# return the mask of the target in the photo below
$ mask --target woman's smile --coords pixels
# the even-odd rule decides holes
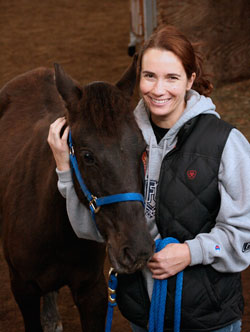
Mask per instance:
[[[150,98],[152,103],[158,106],[163,106],[168,103],[171,99],[172,98],[161,99],[157,99],[153,97],[150,97],[149,95],[149,99]]]

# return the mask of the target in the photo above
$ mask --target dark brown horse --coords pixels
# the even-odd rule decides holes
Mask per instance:
[[[77,238],[71,227],[67,214],[65,200],[58,191],[53,155],[47,143],[49,125],[57,118],[65,115],[71,129],[75,152],[83,178],[89,190],[97,197],[120,193],[141,191],[140,170],[140,157],[146,146],[130,109],[129,96],[132,92],[135,81],[135,65],[133,64],[118,83],[114,85],[102,82],[95,82],[82,88],[65,73],[59,65],[55,70],[40,68],[21,75],[8,83],[0,92],[0,214],[2,218],[2,233],[4,252],[9,268],[12,291],[23,315],[26,332],[37,332],[42,331],[40,320],[40,299],[44,294],[60,289],[63,285],[68,285],[79,310],[83,331],[91,332],[104,331],[107,300],[106,285],[103,273],[105,253],[105,244]],[[96,217],[98,229],[106,241],[111,260],[119,273],[130,273],[143,266],[152,254],[153,243],[145,224],[142,202],[122,202],[102,207]],[[75,189],[82,203],[87,204],[86,200],[74,178]]]

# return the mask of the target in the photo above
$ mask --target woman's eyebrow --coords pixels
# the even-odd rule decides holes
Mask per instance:
[[[169,77],[174,76],[180,78],[181,78],[181,75],[176,73],[168,73],[164,76],[167,77]],[[142,74],[146,74],[155,75],[155,73],[151,71],[147,70],[143,70],[142,73]]]
[[[146,70],[143,70],[142,73],[154,74],[154,72]]]
[[[176,73],[167,73],[166,76],[174,76],[181,77],[181,75]]]

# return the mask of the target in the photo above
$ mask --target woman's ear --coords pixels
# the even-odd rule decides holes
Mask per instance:
[[[196,74],[194,71],[191,76],[188,80],[187,85],[187,90],[186,88],[187,91],[191,89],[194,82],[196,78]]]

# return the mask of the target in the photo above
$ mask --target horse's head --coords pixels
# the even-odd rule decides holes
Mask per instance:
[[[146,146],[141,132],[136,124],[130,104],[130,100],[136,80],[136,60],[115,86],[105,82],[94,82],[82,88],[65,73],[59,65],[55,65],[56,84],[58,90],[65,102],[68,111],[67,118],[72,134],[73,145],[81,174],[88,189],[95,197],[103,197],[116,194],[142,191],[141,158]],[[146,226],[143,206],[140,201],[123,202],[102,206],[95,218],[98,229],[106,241],[111,263],[117,272],[124,273],[130,273],[143,267],[152,255],[154,245]],[[87,205],[87,202],[74,177],[76,191],[82,203]]]

